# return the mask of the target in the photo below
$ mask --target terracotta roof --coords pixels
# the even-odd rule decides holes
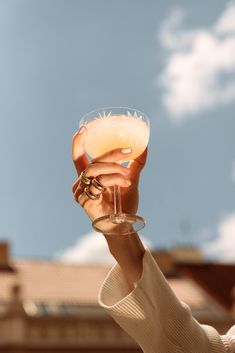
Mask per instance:
[[[46,305],[51,303],[51,307],[47,311],[52,313],[58,309],[52,306],[56,303],[70,304],[82,306],[97,306],[97,298],[99,289],[105,277],[110,269],[110,267],[99,265],[75,265],[52,261],[22,260],[13,261],[13,265],[15,269],[14,273],[5,272],[0,273],[0,304],[9,300],[11,289],[15,284],[20,284],[21,290],[21,295],[23,302],[27,303],[27,309],[29,314],[38,310],[41,312],[46,311]],[[222,320],[227,318],[227,314],[224,309],[217,304],[208,294],[189,278],[183,277],[167,278],[170,285],[180,300],[188,304],[191,308],[195,316],[205,317],[208,321],[218,319]],[[41,303],[39,310],[35,307],[34,303]],[[72,312],[71,308],[67,307],[66,310]]]
[[[235,265],[229,264],[178,264],[177,267],[180,272],[185,274],[188,277],[190,277],[204,289],[208,293],[213,297],[226,309],[230,311],[232,307],[233,301],[233,297],[232,292],[235,285]]]
[[[54,261],[19,260],[12,262],[17,272],[13,273],[0,273],[0,301],[9,299],[12,285],[19,282],[21,289],[21,295],[24,300],[44,301],[47,302],[54,301],[86,303],[97,303],[98,290],[110,268],[102,266],[87,266],[66,264]]]
[[[192,279],[185,277],[179,277],[173,278],[168,278],[168,282],[178,298],[185,303],[189,305],[193,313],[194,317],[201,320],[207,320],[211,321],[216,320],[226,320],[231,316],[211,297],[196,283]]]

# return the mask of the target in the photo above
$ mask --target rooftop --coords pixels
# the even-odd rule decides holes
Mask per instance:
[[[83,315],[83,307],[89,316],[89,310],[93,308],[97,308],[96,315],[100,315],[101,311],[98,307],[97,299],[99,289],[110,269],[108,266],[96,265],[84,265],[66,264],[61,262],[53,261],[23,260],[15,260],[10,263],[14,271],[0,272],[0,313],[3,312],[11,298],[16,287],[20,288],[19,295],[26,313],[33,316],[38,315]],[[195,316],[207,320],[224,320],[228,319],[228,312],[220,305],[202,288],[194,281],[190,277],[183,275],[171,275],[168,279],[169,284],[172,288],[178,298],[188,304],[191,308]],[[91,315],[94,315],[94,310]]]

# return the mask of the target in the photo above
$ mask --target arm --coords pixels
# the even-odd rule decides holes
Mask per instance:
[[[116,266],[112,269],[101,288],[99,296],[99,302],[122,328],[133,337],[146,353],[224,353],[225,349],[219,335],[212,327],[200,325],[192,316],[188,306],[180,302],[175,296],[151,255],[149,251],[145,249],[138,235],[134,233],[129,236],[105,236],[111,253],[115,258],[117,262]],[[112,213],[112,186],[118,184],[121,188],[122,207],[126,213],[135,213],[138,205],[138,184],[140,173],[146,161],[147,151],[135,160],[131,162],[127,168],[116,163],[123,158],[123,150],[119,149],[111,151],[91,162],[88,161],[84,153],[83,144],[86,129],[81,133],[76,134],[73,140],[73,159],[78,175],[84,170],[87,177],[96,177],[108,189],[96,200],[90,200],[84,192],[84,187],[79,178],[73,186],[74,199],[81,205],[92,221],[96,218]]]
[[[145,251],[145,249],[137,233],[134,233],[129,236],[116,236],[109,237],[111,236],[104,235],[106,239],[110,252],[116,260],[120,267],[131,290],[134,289],[134,282],[137,282],[140,278],[142,274],[143,268],[143,258]]]
[[[106,278],[100,290],[99,297],[99,302],[122,328],[138,343],[145,353],[220,353],[231,352],[226,350],[226,344],[223,344],[221,338],[215,329],[206,325],[200,325],[192,316],[190,308],[185,304],[178,300],[155,261],[148,249],[146,249],[143,259],[143,272],[141,277],[131,292],[123,272],[118,264],[114,266]]]

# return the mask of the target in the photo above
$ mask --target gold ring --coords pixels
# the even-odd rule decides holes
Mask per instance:
[[[90,178],[85,175],[85,171],[81,171],[83,172],[81,173],[79,179],[80,177],[80,179],[84,184],[89,186],[91,184],[92,178]]]
[[[93,186],[99,190],[99,191],[104,192],[106,190],[106,186],[105,188],[96,178],[93,178],[91,182]]]
[[[100,195],[101,194],[94,195],[96,194],[93,194],[90,190],[88,185],[87,187],[85,187],[84,191],[88,197],[92,200],[96,200],[99,199]]]

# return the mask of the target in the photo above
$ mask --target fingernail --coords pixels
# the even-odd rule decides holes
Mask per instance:
[[[126,180],[127,185],[130,186],[131,185],[131,181],[130,180]]]
[[[80,134],[81,134],[85,131],[85,127],[83,126],[81,126],[78,132]]]
[[[121,152],[125,154],[129,153],[133,150],[132,149],[131,147],[126,147],[128,148],[122,148]]]

